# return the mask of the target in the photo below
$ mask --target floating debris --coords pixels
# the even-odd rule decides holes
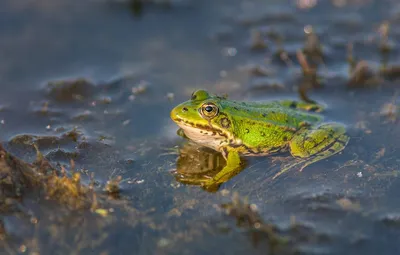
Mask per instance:
[[[371,134],[372,132],[372,131],[369,127],[369,123],[366,121],[359,121],[355,123],[355,128],[361,130],[366,134]]]
[[[142,80],[141,80],[137,86],[133,87],[132,87],[131,91],[133,95],[137,95],[145,93],[148,89],[149,85],[149,82]]]
[[[114,196],[118,196],[121,190],[120,185],[122,178],[122,176],[118,176],[115,178],[113,178],[107,181],[107,182],[104,189],[107,193],[108,194]]]
[[[390,66],[383,66],[380,71],[380,74],[384,77],[388,79],[392,80],[400,78],[400,65],[392,65]]]
[[[250,40],[251,40],[250,44],[250,48],[253,50],[262,50],[266,48],[267,48],[267,46],[264,40],[262,32],[257,29],[252,29],[251,32]]]
[[[385,156],[386,150],[386,148],[384,147],[380,149],[375,155],[375,159],[379,159]]]
[[[309,99],[308,95],[307,97],[307,92],[312,89],[321,87],[321,82],[319,77],[317,73],[317,69],[316,67],[314,68],[309,65],[306,55],[300,50],[299,49],[296,53],[297,58],[300,65],[302,69],[303,76],[299,88],[298,86],[298,91],[302,99],[303,100],[310,103],[315,103],[313,100]]]
[[[394,226],[399,227],[400,225],[400,214],[396,213],[389,213],[380,218],[381,221],[389,226]]]
[[[380,35],[380,39],[381,39],[379,47],[380,51],[384,54],[390,52],[392,49],[392,47],[389,42],[389,38],[390,24],[388,21],[384,21],[380,26],[378,30],[378,31]]]
[[[74,121],[82,122],[83,121],[91,121],[97,119],[94,116],[93,112],[89,110],[84,110],[84,111],[73,116],[72,117],[71,119]]]
[[[95,91],[95,86],[91,83],[85,79],[81,78],[81,79],[72,80],[70,81],[66,80],[49,82],[47,86],[48,95],[52,98],[57,101],[65,102],[78,100],[79,101],[84,99],[93,95]]]
[[[100,101],[104,104],[111,104],[112,102],[112,98],[110,97],[103,97]]]
[[[96,209],[94,211],[95,213],[100,215],[104,217],[107,217],[109,213],[109,211],[105,209],[101,208]]]
[[[165,238],[161,238],[157,243],[157,246],[163,248],[169,245],[170,245],[171,241],[169,239]]]
[[[298,50],[297,52],[296,50],[296,56],[299,63],[302,69],[303,75],[306,76],[310,76],[310,75],[314,76],[316,72],[316,69],[310,67],[310,66],[305,55],[302,51]]]
[[[348,82],[348,86],[351,87],[367,87],[376,86],[376,85],[381,83],[382,81],[378,74],[370,65],[367,61],[359,61],[356,65],[350,76],[350,78]]]
[[[390,122],[396,122],[398,117],[399,117],[399,105],[397,105],[397,102],[398,92],[396,92],[391,101],[392,102],[385,103],[382,107],[379,113],[379,115],[386,117]]]
[[[348,43],[347,46],[347,61],[349,65],[349,76],[351,76],[353,72],[356,67],[357,63],[354,57],[354,44],[352,43]]]
[[[220,208],[223,208],[226,215],[236,218],[237,224],[239,227],[250,230],[252,234],[252,238],[258,242],[265,238],[269,245],[269,248],[272,253],[281,246],[287,244],[288,240],[279,234],[278,230],[275,226],[271,224],[265,223],[259,214],[256,205],[249,204],[246,200],[244,201],[240,198],[237,192],[235,192],[230,203],[222,204]]]
[[[126,126],[132,121],[129,119],[122,122],[123,127],[124,126]]]
[[[236,56],[237,52],[237,49],[233,47],[227,47],[222,50],[222,54],[223,56],[232,57]]]
[[[40,112],[43,114],[47,114],[49,106],[49,102],[47,101],[45,102],[44,102]]]
[[[137,98],[133,95],[131,95],[128,97],[129,101],[133,101]]]
[[[175,97],[174,93],[167,93],[167,95],[166,96],[169,101],[173,101]]]
[[[304,32],[306,35],[306,39],[303,51],[306,55],[308,55],[316,57],[322,57],[323,53],[322,47],[318,37],[314,32],[314,30],[312,26],[308,25],[304,27]]]
[[[399,106],[395,104],[391,103],[387,103],[383,105],[380,112],[380,115],[387,117],[392,121],[396,121],[398,116],[399,116]]]
[[[343,210],[350,211],[360,211],[361,207],[359,203],[352,202],[350,199],[346,198],[341,198],[336,201],[336,204],[340,206]]]

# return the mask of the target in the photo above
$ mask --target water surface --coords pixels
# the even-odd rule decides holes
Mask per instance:
[[[33,141],[54,166],[65,165],[68,169],[72,158],[87,185],[93,172],[100,193],[108,180],[120,175],[122,179],[120,196],[106,218],[87,210],[68,210],[55,201],[29,196],[25,197],[18,205],[23,214],[8,210],[0,215],[5,235],[0,244],[5,253],[12,254],[23,252],[46,254],[84,254],[91,251],[97,254],[271,254],[271,248],[265,233],[236,223],[237,218],[227,216],[217,205],[229,202],[234,192],[248,199],[264,222],[277,228],[276,233],[291,241],[278,249],[278,254],[394,254],[399,251],[399,155],[397,142],[400,138],[397,116],[381,110],[389,103],[395,103],[397,80],[381,77],[371,86],[349,86],[348,44],[353,43],[353,56],[357,61],[366,59],[372,68],[378,68],[384,64],[395,65],[398,55],[400,5],[395,1],[317,1],[308,8],[300,8],[305,1],[245,1],[233,0],[173,1],[169,4],[146,2],[140,14],[135,14],[127,1],[19,1],[5,0],[0,3],[0,122],[0,139],[7,149],[22,160],[33,161],[36,155]],[[341,154],[310,166],[302,173],[293,171],[275,180],[271,179],[285,158],[275,157],[251,158],[245,170],[223,185],[218,193],[208,193],[199,187],[178,183],[170,172],[176,168],[177,155],[175,148],[182,148],[186,142],[176,135],[177,128],[169,118],[170,108],[187,99],[195,88],[203,88],[241,100],[266,100],[278,98],[298,99],[297,88],[305,82],[295,52],[305,46],[306,33],[311,27],[323,45],[323,59],[317,59],[322,86],[307,93],[312,99],[327,105],[326,119],[341,122],[348,126],[352,141]],[[393,49],[384,57],[379,47],[383,40],[378,29],[385,20],[391,24],[388,40]],[[52,89],[51,82],[83,79],[73,90],[63,91]],[[77,139],[70,139],[65,134],[72,130],[79,133]],[[261,34],[262,43],[254,43],[257,32]]]

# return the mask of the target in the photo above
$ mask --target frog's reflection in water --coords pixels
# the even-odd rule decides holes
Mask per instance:
[[[205,185],[226,166],[226,161],[221,153],[206,147],[200,146],[190,141],[182,146],[179,151],[179,156],[176,163],[176,169],[172,173],[177,181],[184,184],[197,185],[202,186],[206,191],[213,192],[217,191],[222,183],[210,185]],[[244,162],[235,172],[229,174],[224,181],[225,182],[233,177],[243,170],[246,166],[248,162]]]

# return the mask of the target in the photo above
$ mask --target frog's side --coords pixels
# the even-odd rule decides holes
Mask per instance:
[[[300,159],[294,164],[282,170],[279,174],[296,165],[302,164],[301,170],[310,164],[333,155],[343,150],[349,139],[345,132],[345,127],[337,123],[322,123],[323,118],[319,114],[307,112],[308,111],[318,112],[322,110],[321,105],[286,100],[263,103],[235,102],[225,98],[212,95],[202,89],[193,93],[191,99],[175,107],[171,112],[171,118],[183,131],[185,136],[197,143],[220,151],[227,160],[227,166],[212,180],[208,181],[208,185],[221,183],[227,181],[240,165],[240,155],[249,156],[259,156],[289,150],[293,156]]]

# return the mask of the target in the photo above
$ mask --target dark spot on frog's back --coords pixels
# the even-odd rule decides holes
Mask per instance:
[[[222,118],[220,121],[221,126],[224,128],[229,128],[230,126],[230,120],[227,118]]]
[[[263,138],[265,135],[266,134],[262,131],[261,130],[260,134]]]
[[[245,133],[249,133],[249,129],[247,127],[245,130]]]
[[[183,112],[187,112],[188,110],[188,108],[184,107],[182,109]]]

